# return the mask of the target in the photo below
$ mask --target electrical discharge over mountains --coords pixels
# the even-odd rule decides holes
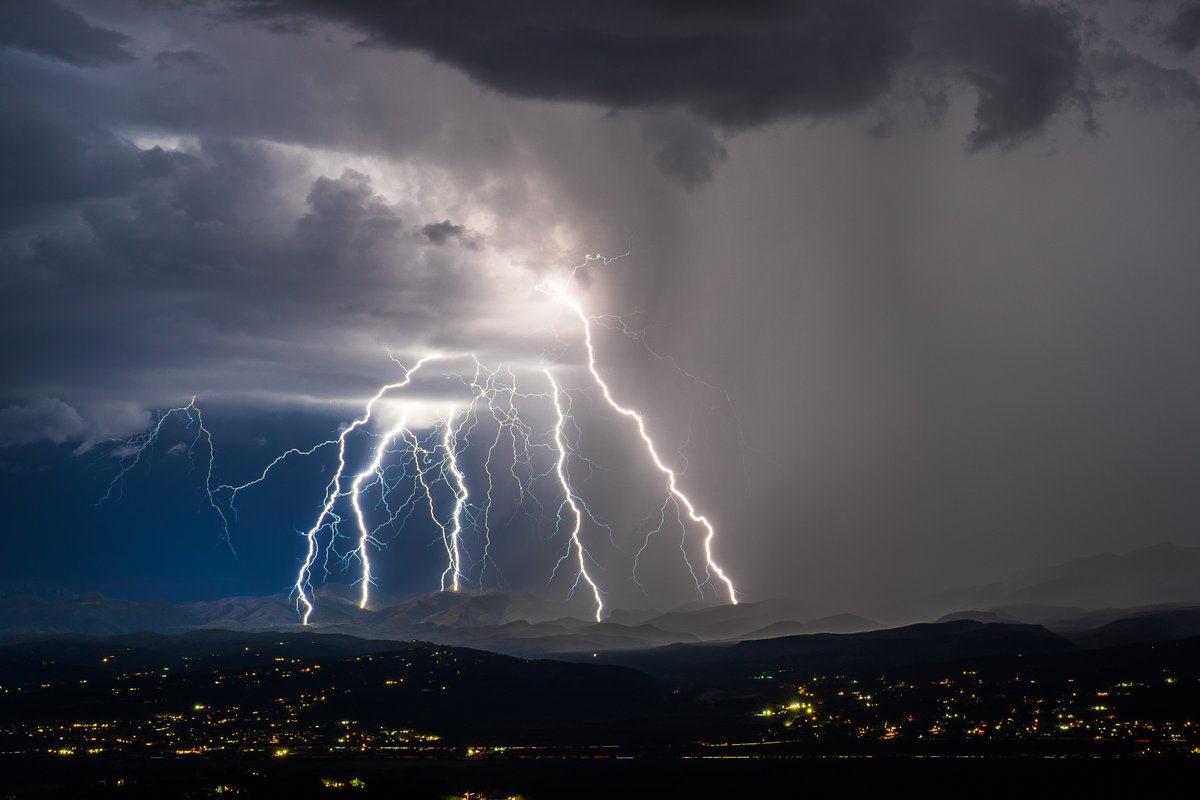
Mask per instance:
[[[304,534],[304,554],[294,580],[293,595],[301,622],[308,624],[316,608],[315,573],[329,574],[333,563],[358,570],[359,606],[367,609],[376,580],[370,553],[382,545],[377,536],[386,527],[406,524],[419,509],[428,514],[446,554],[439,584],[442,591],[460,591],[468,581],[481,585],[491,559],[494,473],[503,437],[512,443],[506,469],[518,490],[519,502],[543,506],[531,492],[532,483],[546,478],[556,484],[557,505],[546,509],[565,541],[549,580],[565,569],[573,573],[571,592],[587,590],[596,622],[605,616],[604,589],[590,567],[596,565],[584,539],[585,520],[604,528],[571,481],[571,459],[587,461],[570,443],[567,427],[578,427],[572,414],[570,396],[550,366],[530,376],[532,390],[512,367],[490,368],[472,353],[427,353],[405,368],[401,380],[381,386],[337,436],[303,449],[293,448],[277,456],[253,479],[240,484],[214,484],[214,441],[195,402],[163,412],[151,431],[119,444],[127,455],[100,502],[111,499],[148,448],[156,444],[166,420],[179,416],[196,432],[187,452],[190,460],[201,441],[208,455],[205,488],[208,502],[220,519],[224,540],[231,545],[229,530],[239,494],[266,480],[273,468],[291,457],[303,457],[331,448],[337,460],[319,511]],[[569,289],[578,271],[595,260],[607,264],[614,259],[591,254],[561,282],[544,281],[535,288],[571,314],[582,336],[587,374],[607,407],[623,422],[663,481],[665,493],[658,526],[648,532],[633,564],[636,582],[637,558],[666,523],[668,509],[673,506],[685,539],[691,531],[701,537],[703,565],[696,569],[681,542],[680,551],[700,594],[707,588],[732,604],[738,603],[734,582],[713,556],[715,529],[680,485],[680,472],[664,460],[642,414],[616,397],[602,373],[593,339],[593,323],[604,318],[590,315]],[[470,391],[466,400],[441,404],[403,396],[418,374],[457,363],[470,365],[465,372],[450,372]],[[462,456],[482,418],[490,419],[496,433],[484,440],[482,491],[469,489]],[[538,436],[517,410],[528,403],[543,403],[554,421],[549,435]],[[348,449],[355,437],[371,444],[366,462],[352,468]],[[385,521],[372,526],[362,503],[368,492],[385,512]],[[445,486],[453,497],[448,509],[439,509],[434,488]],[[464,536],[470,530],[480,534],[481,551],[470,554]],[[396,412],[386,425],[376,425],[383,405]],[[414,409],[432,413],[432,423],[415,420]],[[549,468],[535,465],[538,452],[548,453]]]

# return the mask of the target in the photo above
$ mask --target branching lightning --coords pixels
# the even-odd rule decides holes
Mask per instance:
[[[326,489],[325,502],[318,516],[306,533],[306,553],[304,561],[298,573],[294,587],[303,623],[307,625],[314,607],[309,595],[311,572],[318,550],[317,537],[331,515],[335,504],[341,495],[341,483],[346,467],[346,441],[349,434],[370,421],[375,404],[388,393],[410,385],[414,374],[428,362],[437,359],[439,355],[428,355],[421,359],[410,369],[406,370],[404,378],[400,381],[382,386],[366,404],[363,414],[343,429],[337,438],[338,452],[337,468]],[[364,592],[369,585],[369,580],[363,579]]]
[[[202,413],[196,405],[196,399],[193,395],[188,405],[170,409],[160,415],[158,421],[147,433],[125,440],[119,440],[114,451],[122,454],[120,469],[110,482],[105,493],[96,505],[100,505],[112,499],[115,490],[119,495],[123,492],[125,477],[137,467],[146,451],[156,444],[165,424],[176,415],[182,415],[186,420],[185,427],[189,429],[195,424],[196,432],[187,450],[188,459],[192,461],[196,444],[203,438],[208,451],[208,458],[204,484],[207,502],[220,519],[222,540],[229,548],[231,553],[237,557],[229,532],[229,521],[225,511],[216,503],[216,490],[213,486],[215,454],[212,435],[204,425]]]
[[[583,521],[583,513],[567,474],[567,459],[568,451],[563,434],[566,417],[561,400],[562,390],[549,369],[544,369],[545,374],[552,388],[551,394],[555,413],[554,440],[557,453],[555,471],[563,493],[563,502],[559,509],[560,520],[563,506],[567,507],[571,510],[572,521],[569,536],[571,546],[568,550],[568,556],[573,548],[577,559],[578,571],[573,590],[582,579],[591,589],[595,603],[595,620],[601,622],[604,609],[598,586],[588,571],[586,561],[588,555],[580,537]]]
[[[663,462],[652,439],[648,433],[644,417],[632,409],[622,405],[614,398],[610,388],[600,374],[597,366],[590,319],[578,301],[564,290],[559,290],[554,295],[574,312],[580,321],[583,330],[588,370],[607,403],[620,414],[632,420],[650,458],[655,466],[667,479],[667,488],[675,502],[681,504],[690,520],[704,528],[704,544],[706,581],[711,580],[713,573],[724,584],[730,604],[737,604],[736,590],[731,580],[722,568],[715,562],[712,550],[716,530],[707,518],[699,514],[691,500],[679,487],[677,473]]]
[[[148,449],[157,443],[168,419],[179,415],[197,429],[187,454],[203,439],[209,456],[205,484],[208,503],[219,516],[224,541],[230,544],[230,517],[236,519],[238,495],[266,481],[275,467],[292,457],[305,458],[334,447],[337,456],[318,511],[302,535],[305,545],[291,590],[301,622],[308,625],[316,607],[315,577],[319,559],[327,576],[336,563],[346,570],[357,564],[358,607],[367,609],[378,578],[370,553],[385,546],[384,529],[402,530],[423,505],[445,551],[445,566],[437,583],[442,591],[461,592],[468,584],[483,589],[491,566],[500,581],[504,576],[492,558],[499,531],[519,514],[537,522],[546,514],[546,490],[537,488],[543,478],[553,478],[557,499],[550,513],[562,550],[550,574],[550,584],[571,565],[569,596],[584,585],[590,593],[595,621],[602,621],[607,610],[596,574],[607,574],[585,544],[585,530],[606,529],[609,540],[592,546],[619,549],[611,528],[592,511],[580,490],[598,465],[580,451],[582,427],[571,411],[571,395],[550,366],[541,366],[548,392],[519,391],[517,366],[508,363],[491,368],[473,353],[427,353],[408,369],[389,351],[387,356],[405,371],[400,380],[381,386],[337,436],[305,448],[291,448],[271,460],[257,475],[241,483],[215,483],[213,440],[194,401],[163,413],[149,432],[117,444],[124,457],[101,502],[114,498]],[[535,288],[561,305],[578,325],[587,377],[611,410],[630,422],[650,463],[665,479],[666,496],[657,511],[658,521],[632,557],[634,583],[646,590],[637,575],[638,563],[656,534],[663,533],[671,505],[680,530],[679,551],[699,593],[706,588],[736,605],[738,598],[732,579],[714,558],[715,527],[679,485],[682,472],[666,464],[641,412],[617,400],[599,367],[592,323],[613,327],[649,346],[618,317],[589,315],[569,288],[579,270],[596,260],[608,265],[614,259],[588,255],[559,285],[542,284]],[[434,361],[466,363],[474,367],[464,373],[446,372],[471,393],[467,399],[439,400],[405,396],[419,370]],[[506,523],[496,513],[498,479],[512,486],[512,515]],[[377,408],[384,401],[400,410],[391,424],[379,426]],[[701,539],[693,552],[703,551],[703,570],[688,557],[689,529]],[[552,423],[547,430],[529,422],[530,407],[548,412]],[[361,437],[370,437],[369,455],[356,471],[350,468],[362,448]],[[435,423],[415,421],[417,407],[433,411]],[[473,486],[472,463],[480,465],[481,485]],[[586,467],[584,477],[572,476],[572,463]],[[343,535],[341,525],[353,518],[353,534]],[[481,455],[463,459],[472,444],[479,446]],[[655,358],[676,362],[651,350]],[[495,462],[503,456],[507,469]]]
[[[350,497],[359,531],[358,546],[353,553],[361,563],[361,593],[360,608],[366,608],[369,600],[369,588],[372,582],[368,545],[372,540],[361,505],[360,495],[363,482],[367,477],[378,474],[385,454],[387,445],[404,430],[406,415],[386,433],[376,448],[374,457],[368,467],[356,475],[351,486]]]
[[[450,561],[443,575],[443,590],[448,575],[450,582],[450,588],[457,592],[461,589],[462,569],[462,519],[469,495],[464,476],[458,465],[457,454],[457,435],[454,425],[456,409],[452,406],[449,411],[443,430],[442,446],[445,453],[445,469],[453,479],[453,486],[455,499],[451,519],[449,538]]]

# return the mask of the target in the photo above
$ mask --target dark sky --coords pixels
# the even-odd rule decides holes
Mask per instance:
[[[835,611],[869,608],[907,594],[987,581],[1054,560],[1169,541],[1200,546],[1200,190],[1200,3],[1166,0],[1058,3],[1009,0],[762,0],[758,2],[391,2],[360,0],[7,0],[0,8],[0,469],[5,505],[3,582],[99,589],[120,596],[206,597],[287,590],[333,462],[317,454],[244,495],[228,549],[202,491],[204,472],[180,454],[195,432],[171,425],[113,502],[93,507],[129,451],[106,440],[144,433],[159,411],[197,399],[215,439],[218,481],[244,482],[280,452],[334,436],[378,386],[426,351],[467,352],[518,372],[525,391],[544,394],[547,363],[572,393],[579,490],[609,529],[586,527],[611,605],[673,604],[693,597],[679,545],[697,562],[699,538],[668,522],[632,581],[629,558],[656,521],[665,488],[628,427],[589,383],[575,320],[533,287],[564,279],[588,252],[628,256],[577,274],[572,291],[592,314],[614,314],[654,352],[620,333],[612,316],[595,323],[601,366],[620,400],[639,409],[682,486],[716,525],[715,554],[747,599],[789,595]],[[541,589],[563,542],[543,515],[510,515],[512,487],[500,489],[495,558],[505,588],[565,596],[562,580]],[[405,594],[436,587],[437,544],[429,521],[401,530],[380,558],[380,589]],[[411,387],[418,425],[462,393],[463,362]],[[527,399],[529,425],[543,442],[552,428],[544,397]],[[464,455],[477,491],[486,423]],[[554,485],[538,489],[554,513]]]

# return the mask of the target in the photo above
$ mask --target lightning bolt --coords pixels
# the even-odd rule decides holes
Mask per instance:
[[[559,510],[560,519],[563,506],[568,507],[571,511],[573,522],[569,537],[571,547],[563,558],[569,557],[572,547],[576,555],[578,568],[576,582],[572,589],[578,586],[580,580],[586,582],[591,589],[594,600],[595,622],[601,622],[604,609],[599,587],[588,572],[586,560],[588,556],[580,537],[583,521],[582,511],[578,500],[571,486],[567,473],[567,446],[564,439],[563,430],[566,419],[561,400],[562,389],[548,368],[544,372],[552,388],[551,395],[556,416],[556,423],[554,429],[554,441],[558,456],[555,465],[555,470],[564,498]]]
[[[448,563],[447,571],[443,572],[441,590],[446,591],[445,578],[453,568],[454,560],[448,531],[437,515],[431,486],[425,476],[425,471],[422,467],[422,457],[427,454],[421,447],[415,434],[410,434],[412,438],[410,447],[414,457],[415,480],[422,490],[427,500],[430,518],[439,530],[446,550]]]
[[[514,426],[520,421],[514,405],[517,394],[515,374],[508,368],[510,382],[506,387],[499,379],[499,374],[504,365],[500,365],[496,370],[489,370],[476,359],[477,371],[475,380],[471,385],[477,391],[476,400],[483,400],[496,427],[494,436],[485,453],[482,466],[486,484],[480,527],[484,537],[479,584],[482,590],[489,562],[501,577],[499,569],[491,559],[492,535],[491,519],[495,479],[492,469],[492,463],[505,430],[511,428],[515,449],[518,434]],[[516,453],[514,448],[514,460],[511,473],[517,484],[519,493],[523,493],[524,487],[515,473]],[[500,394],[508,394],[507,408],[498,408],[497,399]],[[483,385],[478,383],[479,371],[487,372],[487,377]],[[529,444],[527,434],[524,440],[528,448]]]
[[[673,499],[682,507],[691,521],[701,526],[705,532],[703,543],[705,558],[706,582],[711,581],[714,574],[725,587],[729,603],[736,605],[738,601],[733,582],[715,560],[713,554],[713,544],[716,534],[715,529],[709,520],[698,512],[694,504],[679,486],[677,473],[663,461],[648,431],[644,417],[636,411],[619,403],[599,371],[592,333],[591,320],[577,300],[563,289],[552,292],[560,302],[574,312],[583,330],[587,367],[593,380],[599,388],[605,400],[614,411],[632,421],[653,464],[666,477],[668,491]]]
[[[193,452],[197,442],[203,437],[207,445],[208,455],[205,479],[205,489],[208,503],[220,519],[222,531],[222,540],[235,558],[237,554],[230,537],[228,517],[215,500],[215,490],[213,486],[215,453],[212,435],[204,425],[202,412],[196,405],[196,398],[194,395],[187,405],[170,409],[160,415],[158,421],[147,433],[125,440],[116,440],[117,446],[123,448],[133,448],[132,458],[122,460],[121,468],[111,480],[104,495],[95,505],[99,506],[112,499],[115,490],[121,497],[126,476],[137,467],[146,451],[155,445],[165,424],[175,415],[182,415],[187,419],[186,428],[196,424],[197,431],[187,451],[190,462],[194,465]]]
[[[574,578],[569,594],[585,586],[590,590],[596,622],[605,616],[604,595],[592,571],[600,566],[584,544],[585,517],[607,533],[615,547],[612,528],[600,521],[572,482],[570,464],[582,464],[588,469],[603,469],[571,445],[567,425],[580,437],[582,429],[570,410],[570,395],[549,367],[542,369],[550,391],[543,393],[518,392],[518,372],[503,363],[493,370],[472,353],[427,354],[408,369],[389,351],[387,356],[404,370],[403,379],[382,385],[363,405],[360,413],[333,437],[305,449],[291,448],[271,460],[256,476],[240,484],[215,484],[213,439],[195,402],[163,412],[149,432],[118,444],[129,449],[100,503],[121,492],[126,476],[138,466],[146,450],[156,444],[169,418],[182,415],[195,430],[188,456],[204,441],[209,456],[204,486],[209,504],[220,517],[224,540],[229,543],[229,515],[236,518],[238,494],[265,481],[277,466],[292,457],[307,457],[327,448],[336,448],[336,466],[326,486],[319,512],[304,533],[304,555],[291,589],[301,621],[307,626],[315,608],[313,576],[327,532],[323,567],[327,577],[335,557],[346,570],[356,561],[359,566],[359,608],[368,609],[375,580],[370,548],[386,546],[376,534],[398,521],[401,530],[423,502],[446,550],[446,568],[441,572],[440,589],[457,592],[475,581],[483,590],[493,543],[493,503],[497,477],[504,477],[493,465],[506,431],[512,443],[508,473],[517,491],[512,516],[522,512],[535,521],[547,515],[534,485],[553,475],[559,497],[554,534],[566,533],[566,543],[551,573],[551,583],[565,563],[573,561]],[[643,333],[632,332],[621,317],[591,316],[568,290],[574,277],[592,261],[608,264],[617,259],[588,254],[560,286],[535,286],[570,311],[579,324],[590,378],[611,410],[631,423],[649,460],[665,479],[667,493],[658,511],[658,521],[633,557],[633,581],[646,592],[637,575],[638,562],[655,536],[667,528],[670,505],[680,530],[679,551],[701,597],[705,589],[738,603],[735,584],[714,558],[715,528],[680,485],[683,472],[665,462],[641,412],[617,400],[601,371],[594,339],[593,322],[635,338],[655,357],[711,389],[720,389],[683,371],[673,359],[650,350]],[[433,360],[473,360],[474,373],[447,373],[470,391],[470,399],[441,407],[436,424],[422,436],[410,427],[411,403],[402,403],[399,421],[380,433],[372,429],[376,406],[385,396],[411,385],[415,374]],[[474,501],[460,456],[481,439],[483,484]],[[552,431],[538,434],[521,416],[527,401],[547,401],[554,414]],[[365,464],[353,473],[348,463],[348,443],[357,430],[376,439]],[[385,511],[385,521],[370,527],[363,495],[379,486],[375,512]],[[343,502],[348,500],[357,533],[352,537],[341,535]],[[442,483],[453,495],[453,505],[440,513],[434,490]],[[688,543],[701,529],[704,558],[702,574]],[[412,488],[399,506],[389,496],[403,485]],[[353,538],[353,548],[342,553],[337,542]]]
[[[311,455],[322,448],[335,444],[338,440],[326,440],[306,450],[302,450],[298,448],[291,448],[271,461],[256,478],[239,485],[222,484],[213,489],[210,495],[216,495],[228,490],[229,496],[228,502],[231,510],[236,516],[236,501],[238,493],[242,491],[265,481],[272,469],[292,455],[306,456]]]
[[[376,475],[380,469],[387,445],[404,430],[407,417],[406,411],[400,421],[387,432],[375,450],[374,456],[369,466],[356,475],[351,485],[351,501],[359,531],[358,546],[354,552],[361,564],[361,597],[359,607],[365,609],[369,601],[369,590],[373,580],[367,546],[372,537],[367,528],[367,524],[360,502],[360,494],[363,482],[367,477]]]
[[[457,592],[461,589],[462,569],[462,516],[469,496],[464,475],[459,467],[457,459],[457,433],[454,427],[454,419],[457,409],[452,406],[448,413],[443,433],[442,444],[446,459],[446,468],[454,481],[455,501],[451,517],[451,528],[449,534],[449,550],[451,558],[446,571],[443,575],[443,590],[447,574],[450,578],[450,589]],[[466,415],[463,418],[465,424]]]
[[[314,607],[309,595],[311,588],[311,570],[316,560],[318,547],[317,541],[318,535],[332,514],[334,506],[341,495],[341,483],[346,467],[346,440],[350,433],[365,425],[370,421],[375,404],[389,392],[410,385],[414,374],[428,362],[444,357],[435,354],[422,357],[412,368],[407,370],[403,380],[382,386],[366,404],[363,414],[341,430],[336,442],[338,447],[337,468],[326,489],[325,500],[321,510],[313,524],[304,535],[306,540],[306,553],[294,584],[298,612],[301,614],[303,624],[307,625]]]

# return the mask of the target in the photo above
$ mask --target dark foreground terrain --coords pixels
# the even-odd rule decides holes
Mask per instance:
[[[230,794],[251,797],[721,797],[880,792],[892,796],[1139,796],[1152,779],[1161,796],[1191,794],[1200,766],[1200,637],[1100,647],[1071,640],[1040,627],[961,620],[858,634],[794,636],[729,645],[680,645],[647,651],[578,657],[576,661],[528,660],[465,648],[309,633],[193,633],[34,639],[0,645],[0,795],[14,797],[202,797]]]
[[[416,800],[479,800],[559,798],[737,798],[783,797],[996,798],[1082,797],[1096,798],[1193,797],[1200,770],[1194,761],[1177,759],[1145,761],[1072,758],[1038,759],[990,758],[812,758],[699,762],[661,758],[614,761],[461,762],[331,761],[313,760],[288,764],[220,762],[197,764],[116,760],[67,768],[47,758],[4,762],[9,797],[62,798],[295,798],[402,798]]]

